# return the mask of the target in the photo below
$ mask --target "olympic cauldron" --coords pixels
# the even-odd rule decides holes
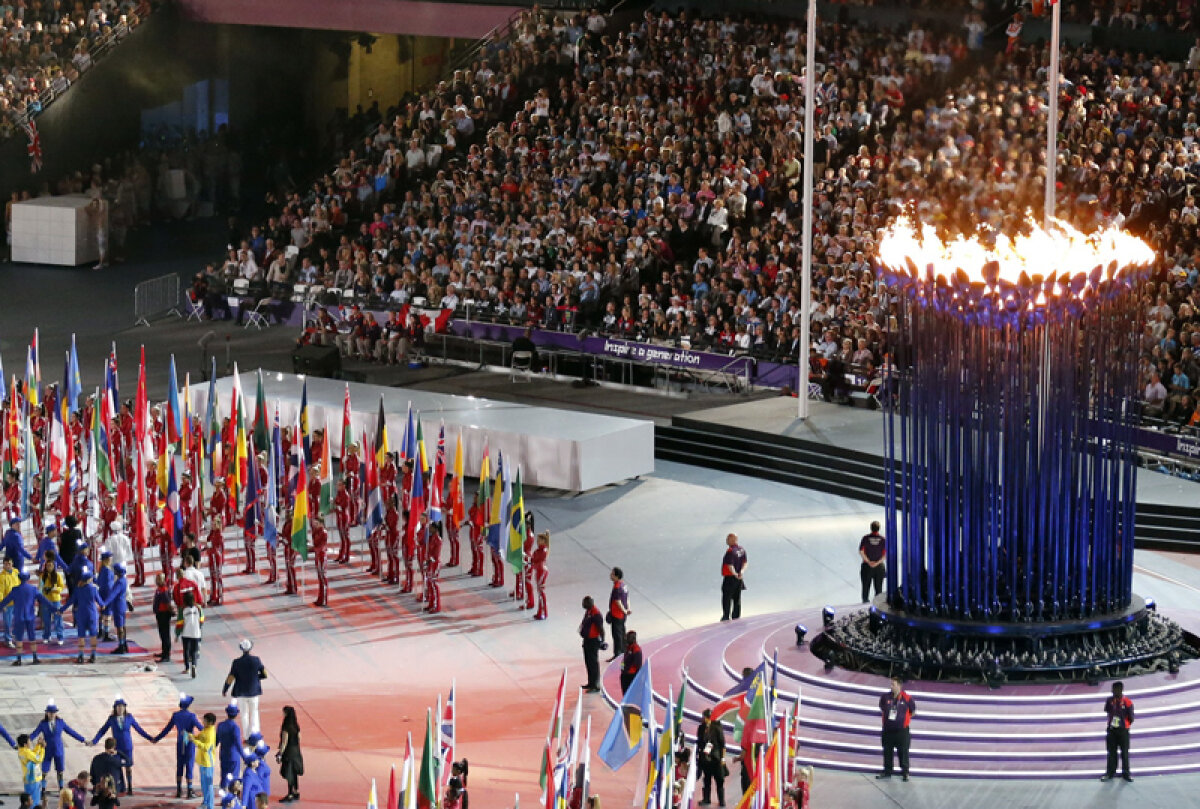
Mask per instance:
[[[1020,236],[994,234],[943,241],[932,228],[901,219],[879,244],[878,264],[899,305],[890,365],[884,375],[888,589],[869,609],[835,619],[813,648],[833,664],[934,678],[1027,679],[1124,675],[1136,667],[1179,665],[1182,632],[1159,615],[1131,590],[1134,541],[1136,462],[1133,440],[1137,411],[1137,283],[1147,275],[1154,255],[1145,242],[1115,229],[1087,235],[1062,222],[1045,229],[1029,224]]]

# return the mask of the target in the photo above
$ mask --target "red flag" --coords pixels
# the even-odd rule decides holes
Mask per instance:
[[[391,769],[389,786],[386,805],[387,809],[398,809],[398,799],[396,779],[396,772],[394,764]]]

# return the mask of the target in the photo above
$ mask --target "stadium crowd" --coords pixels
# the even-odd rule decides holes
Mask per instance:
[[[36,115],[49,101],[65,92],[82,74],[92,67],[95,56],[129,34],[154,7],[154,0],[98,0],[69,4],[62,0],[29,3],[0,1],[0,140],[13,135],[24,121]]]
[[[556,16],[535,9],[522,18],[510,38],[428,93],[382,114],[339,159],[335,169],[305,191],[288,194],[277,216],[252,230],[224,263],[210,266],[210,279],[255,278],[282,296],[296,283],[345,290],[366,309],[396,309],[413,302],[520,325],[575,329],[785,361],[798,356],[803,35],[799,22],[650,13],[623,31],[612,31],[599,13]],[[1041,213],[1046,97],[1044,44],[1022,45],[1003,55],[981,51],[973,14],[959,31],[912,25],[902,32],[823,22],[818,47],[813,343],[810,366],[836,396],[844,372],[875,379],[887,353],[890,299],[875,279],[871,258],[877,233],[907,206],[948,231],[972,230],[981,222],[1008,230]],[[1174,421],[1196,423],[1200,338],[1196,182],[1198,73],[1151,56],[1081,47],[1063,50],[1058,215],[1086,229],[1116,220],[1147,238],[1160,255],[1154,280],[1145,290],[1144,379],[1149,413]],[[342,350],[370,358],[409,324],[359,315]]]

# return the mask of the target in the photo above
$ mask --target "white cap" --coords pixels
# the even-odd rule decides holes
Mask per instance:
[[[115,519],[109,524],[109,528],[111,531],[118,532],[123,530],[123,522],[119,519]]]
[[[51,518],[47,518],[44,522],[44,528],[48,530],[48,529],[53,528],[57,528],[57,523],[55,519]]]
[[[240,641],[239,645],[239,649],[244,652],[248,652],[253,648],[253,643],[249,638],[245,638]]]

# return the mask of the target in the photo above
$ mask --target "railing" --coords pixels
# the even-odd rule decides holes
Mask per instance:
[[[179,308],[181,293],[181,280],[179,274],[169,274],[145,281],[136,285],[134,291],[135,325],[151,326],[150,319],[173,314],[181,319],[183,316]]]

